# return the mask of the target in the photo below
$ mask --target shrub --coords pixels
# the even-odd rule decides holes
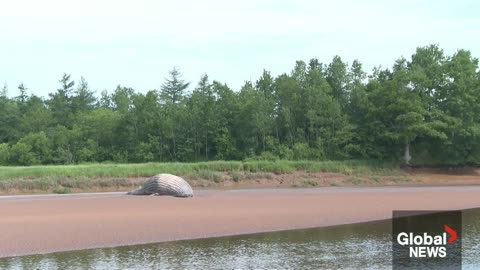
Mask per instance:
[[[357,185],[363,183],[363,180],[361,178],[355,177],[350,177],[346,179],[346,182],[349,182],[355,185]]]
[[[314,187],[318,186],[318,182],[311,180],[304,180],[304,186],[310,186]]]
[[[64,187],[58,186],[60,187],[57,187],[53,189],[52,190],[53,193],[58,194],[67,194],[71,193],[71,192],[70,188]]]
[[[25,143],[21,142],[17,142],[16,144],[11,147],[10,156],[10,160],[14,163],[20,165],[29,165],[36,164],[39,162],[38,161],[33,152],[31,152],[32,148],[31,146]]]
[[[279,159],[279,157],[270,152],[266,151],[268,152],[262,152],[260,156],[257,157],[259,161],[260,160],[275,161]]]
[[[237,182],[243,179],[244,177],[243,173],[239,171],[232,171],[231,174],[232,180],[236,182]]]

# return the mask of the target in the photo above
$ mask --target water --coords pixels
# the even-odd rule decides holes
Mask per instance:
[[[369,223],[337,226],[333,227],[258,234],[253,235],[215,238],[113,248],[97,249],[0,259],[0,269],[143,269],[331,269],[391,269],[391,224],[389,220]],[[480,269],[480,209],[463,211],[463,259],[464,269]]]

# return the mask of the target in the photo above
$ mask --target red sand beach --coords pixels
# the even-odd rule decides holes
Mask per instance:
[[[440,210],[461,209],[480,207],[480,186],[450,186],[445,187],[341,187],[306,189],[272,189],[213,191],[198,191],[193,199],[153,196],[129,196],[117,193],[61,195],[17,196],[0,197],[0,257],[4,257],[72,250],[137,244],[166,241],[241,234],[346,224],[391,218],[391,210],[436,209]]]

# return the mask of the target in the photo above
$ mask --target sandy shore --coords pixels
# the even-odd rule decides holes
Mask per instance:
[[[480,186],[453,186],[448,187],[341,187],[309,189],[243,190],[219,191],[198,191],[194,199],[186,199],[167,197],[151,197],[127,196],[119,193],[33,196],[16,196],[0,197],[0,257],[4,257],[91,248],[107,247],[166,241],[251,233],[323,226],[361,222],[391,218],[391,210],[436,209],[440,210],[473,208],[480,207]]]

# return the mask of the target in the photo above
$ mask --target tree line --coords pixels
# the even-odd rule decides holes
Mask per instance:
[[[44,98],[32,94],[23,83],[18,86],[20,93],[19,97],[9,98],[7,85],[0,91],[0,165],[66,164],[113,161],[118,162],[241,160],[249,158],[270,159],[309,159],[318,160],[373,159],[399,161],[410,164],[480,164],[480,76],[478,61],[469,51],[461,49],[449,56],[435,44],[418,48],[410,59],[400,58],[389,68],[375,68],[368,75],[357,60],[349,65],[336,55],[328,65],[311,58],[310,62],[297,61],[292,71],[275,77],[265,70],[256,81],[246,81],[239,91],[235,91],[225,84],[203,75],[195,86],[186,81],[175,67],[158,89],[144,93],[119,85],[113,92],[103,91],[97,97],[83,77],[75,83],[70,74],[64,74],[59,81],[59,88]]]

